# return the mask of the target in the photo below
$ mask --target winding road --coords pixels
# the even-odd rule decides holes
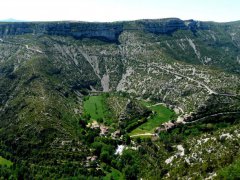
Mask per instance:
[[[16,45],[25,46],[26,49],[29,50],[39,53],[43,54],[43,51],[42,51],[38,49],[30,48],[29,45],[23,45],[19,43],[9,42],[11,41],[6,41],[2,39],[0,39],[1,44],[2,43],[6,43]]]
[[[141,134],[132,135],[129,137],[133,137],[146,136],[154,136],[158,134],[152,133],[145,133]]]
[[[29,50],[37,52],[42,54],[43,52],[42,51],[37,49],[31,48],[27,45],[25,45],[26,49]]]
[[[168,73],[181,77],[193,82],[196,82],[197,83],[206,89],[211,96],[213,94],[216,95],[224,96],[235,97],[239,95],[231,94],[223,93],[219,93],[211,89],[210,87],[203,83],[199,81],[184,75],[180,74],[176,72],[173,72],[165,68],[164,67],[157,64],[153,64],[156,66],[154,67],[157,67],[162,70]]]
[[[211,117],[215,117],[225,115],[236,114],[240,114],[240,111],[236,111],[232,112],[225,112],[217,113],[205,116],[201,118],[197,119],[196,120],[187,122],[185,120],[185,124],[195,123],[196,122],[201,121],[207,118]]]

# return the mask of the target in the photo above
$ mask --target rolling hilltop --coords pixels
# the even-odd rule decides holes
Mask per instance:
[[[41,178],[116,179],[142,179],[207,178],[239,177],[240,163],[239,145],[240,87],[240,22],[219,23],[190,20],[184,21],[176,18],[166,19],[108,23],[68,22],[30,22],[0,23],[0,154],[11,166],[1,166],[2,178]]]

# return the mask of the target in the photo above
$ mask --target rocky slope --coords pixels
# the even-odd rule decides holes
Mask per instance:
[[[203,22],[191,20],[185,21],[174,19],[143,20],[127,22],[103,23],[69,22],[0,23],[0,135],[2,147],[2,152],[10,152],[13,159],[26,161],[37,166],[33,157],[37,156],[43,165],[47,156],[54,155],[55,159],[47,165],[53,167],[54,163],[63,168],[64,161],[69,161],[69,157],[73,158],[72,167],[78,166],[83,167],[84,161],[84,153],[93,153],[83,141],[85,132],[79,131],[80,127],[78,120],[83,114],[82,101],[84,96],[91,92],[119,92],[128,94],[131,98],[148,99],[157,102],[165,103],[172,108],[178,109],[182,116],[187,117],[189,121],[196,121],[202,118],[210,119],[218,115],[230,116],[237,119],[240,108],[239,98],[240,82],[239,74],[240,64],[240,22],[225,23]],[[43,156],[36,151],[41,148]],[[61,157],[56,154],[64,152]]]

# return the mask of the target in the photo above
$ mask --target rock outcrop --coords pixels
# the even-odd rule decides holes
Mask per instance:
[[[87,38],[93,38],[100,39],[106,41],[114,42],[117,41],[119,34],[123,31],[123,27],[121,23],[96,23],[74,22],[66,22],[36,23],[27,23],[23,22],[25,23],[6,23],[0,24],[0,36],[15,35],[21,35],[30,33],[33,34],[39,34],[39,35],[43,34],[52,35],[71,36],[78,39]]]
[[[176,18],[167,18],[169,19],[151,20],[145,20],[138,22],[145,28],[142,28],[146,31],[156,34],[170,34],[178,30],[187,30],[196,31],[199,29],[208,29],[208,26],[204,24],[205,23],[199,21],[189,20],[184,21],[180,19]]]
[[[11,35],[35,34],[39,34],[40,35],[45,34],[50,35],[71,36],[78,39],[87,38],[92,38],[110,42],[118,42],[118,38],[121,33],[125,30],[138,30],[152,33],[157,34],[169,34],[175,31],[180,30],[190,30],[195,31],[199,29],[207,29],[208,27],[204,23],[192,20],[185,21],[175,18],[168,18],[170,19],[148,20],[143,20],[127,22],[105,23],[98,23],[76,22],[30,22],[8,23],[0,23],[0,37]]]

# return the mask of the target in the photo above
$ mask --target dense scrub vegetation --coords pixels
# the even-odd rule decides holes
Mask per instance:
[[[127,22],[122,24],[123,32],[115,33],[116,29],[110,29],[117,41],[104,41],[98,36],[105,37],[110,35],[105,33],[91,32],[79,39],[66,35],[37,33],[3,36],[0,41],[0,179],[161,179],[182,179],[226,178],[239,179],[240,144],[239,117],[240,110],[239,91],[240,87],[239,68],[239,36],[239,22],[228,24],[205,23],[190,21],[180,21],[185,29],[175,27],[177,20],[166,20]],[[40,28],[36,25],[30,28]],[[165,26],[170,22],[171,27]],[[76,27],[71,32],[75,33]],[[50,22],[47,27],[52,26]],[[51,31],[55,30],[54,26]]]

